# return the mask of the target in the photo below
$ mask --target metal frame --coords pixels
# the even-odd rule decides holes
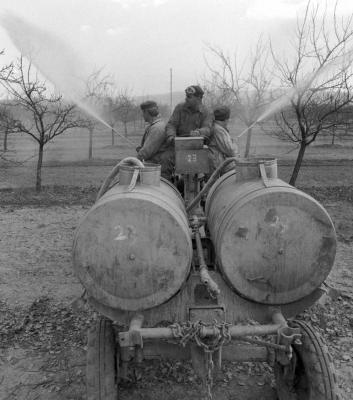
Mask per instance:
[[[124,322],[128,321],[128,329],[119,331],[118,326],[114,326],[119,352],[119,378],[128,378],[128,367],[131,362],[140,363],[145,359],[156,358],[192,359],[195,370],[204,378],[208,399],[212,399],[212,374],[215,361],[220,368],[222,360],[239,361],[262,361],[275,362],[287,368],[294,365],[296,360],[292,345],[301,345],[301,336],[300,328],[288,326],[285,316],[286,305],[281,308],[261,305],[260,311],[266,313],[268,323],[227,323],[227,307],[236,304],[229,302],[230,296],[228,292],[223,296],[223,304],[220,299],[220,293],[227,290],[216,266],[213,245],[204,228],[206,222],[200,202],[196,198],[201,190],[197,173],[202,172],[209,173],[205,158],[208,151],[194,138],[189,142],[184,137],[177,146],[177,171],[181,173],[184,183],[184,199],[186,206],[194,199],[199,202],[193,206],[189,218],[194,250],[194,257],[191,274],[185,284],[189,291],[194,291],[194,300],[191,296],[175,301],[169,300],[169,308],[163,311],[171,310],[178,304],[187,309],[179,314],[185,318],[179,318],[180,323],[172,323],[166,326],[151,327],[151,315],[148,310],[140,313],[124,312],[103,307],[92,299],[94,308],[117,321],[122,322],[119,317],[124,317]],[[212,300],[198,305],[195,299],[195,273]],[[319,287],[315,292],[294,304],[294,310],[314,303],[321,296],[322,292]],[[267,179],[264,165],[260,165],[261,176],[265,184]],[[237,293],[232,292],[233,297],[241,298]],[[260,307],[252,303],[249,308]],[[197,148],[191,147],[193,142]],[[163,305],[156,307],[161,310]],[[222,352],[223,347],[228,350]],[[199,164],[199,155],[202,159]]]

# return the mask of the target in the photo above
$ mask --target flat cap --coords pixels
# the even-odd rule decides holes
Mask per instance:
[[[230,118],[230,108],[226,106],[219,106],[214,109],[214,116],[215,120],[224,121]]]
[[[189,86],[185,89],[185,93],[188,95],[194,95],[194,96],[202,98],[204,94],[204,92],[200,86],[196,85],[192,85],[190,86]]]
[[[141,110],[145,110],[153,108],[158,108],[158,106],[156,102],[151,100],[147,100],[149,101],[146,101],[140,104],[140,106]]]

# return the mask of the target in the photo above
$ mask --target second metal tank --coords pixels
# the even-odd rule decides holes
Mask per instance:
[[[238,164],[237,170],[226,174],[217,181],[210,190],[206,203],[207,224],[214,244],[218,263],[226,280],[240,295],[256,302],[270,304],[286,304],[297,300],[311,293],[325,280],[333,265],[336,248],[336,237],[333,224],[327,212],[314,198],[277,178],[276,165],[268,161],[253,160]]]

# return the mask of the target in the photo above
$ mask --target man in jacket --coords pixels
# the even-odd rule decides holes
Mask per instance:
[[[166,126],[166,134],[169,142],[172,142],[176,136],[203,136],[207,138],[210,136],[213,118],[211,114],[202,103],[202,100],[204,92],[200,86],[196,85],[193,85],[186,88],[185,91],[186,96],[184,102],[178,104],[175,108]]]
[[[138,158],[146,162],[161,164],[161,176],[171,181],[174,167],[174,153],[172,145],[166,141],[165,125],[160,116],[158,106],[155,101],[145,101],[140,106],[144,119],[148,124],[142,139],[141,145],[136,148]]]
[[[214,109],[214,121],[213,126],[211,132],[211,136],[210,140],[208,144],[209,152],[209,156],[211,171],[212,172],[220,166],[224,162],[226,158],[231,157],[235,157],[238,152],[237,146],[233,143],[231,138],[227,127],[230,116],[230,111],[229,107],[225,106],[220,106]],[[235,166],[231,164],[226,169],[226,171]]]

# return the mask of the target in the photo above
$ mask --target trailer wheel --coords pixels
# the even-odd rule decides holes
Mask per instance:
[[[292,363],[289,368],[293,371],[288,373],[288,369],[277,362],[275,364],[274,370],[277,389],[277,395],[279,400],[339,400],[340,398],[336,384],[336,379],[332,360],[324,343],[320,335],[314,331],[312,327],[305,322],[296,320],[290,325],[301,329],[302,337],[302,345],[293,345],[293,354]]]
[[[88,332],[87,365],[86,375],[87,383],[87,400],[118,400],[117,377],[116,349],[115,336],[111,321],[101,317],[97,321],[93,328]]]

